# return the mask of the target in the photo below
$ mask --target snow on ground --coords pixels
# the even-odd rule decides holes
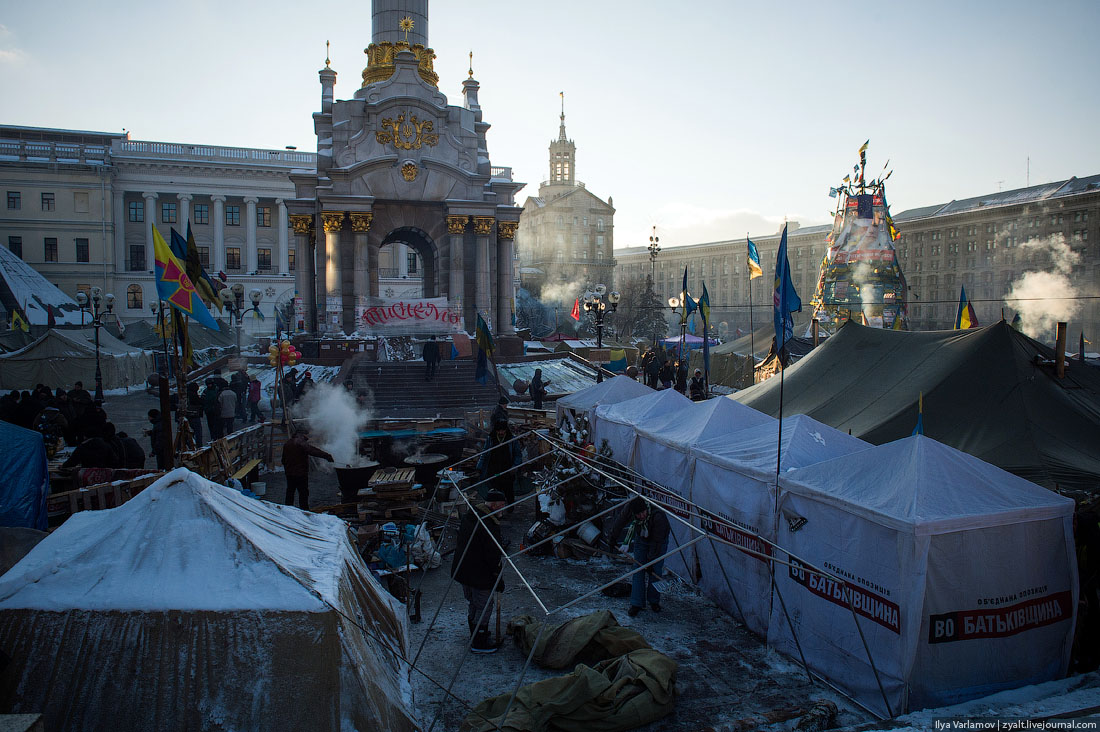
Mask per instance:
[[[297,370],[297,378],[301,379],[307,371],[311,373],[314,381],[318,383],[330,382],[336,377],[341,367],[337,366],[324,366],[299,364],[293,368]],[[273,390],[276,376],[276,369],[268,365],[249,365],[248,370],[249,375],[259,380],[263,394],[271,394]]]

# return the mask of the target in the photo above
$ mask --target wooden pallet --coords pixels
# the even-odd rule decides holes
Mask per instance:
[[[362,489],[357,494],[357,498],[360,502],[373,500],[378,501],[420,501],[424,499],[426,493],[423,489],[417,490],[391,490],[373,491],[369,489]]]
[[[407,491],[415,483],[415,468],[385,468],[375,472],[368,481],[368,489],[375,492],[394,491]]]

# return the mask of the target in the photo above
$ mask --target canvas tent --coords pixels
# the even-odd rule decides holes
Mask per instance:
[[[48,729],[174,730],[213,729],[256,730],[412,730],[416,727],[405,705],[410,690],[403,660],[407,642],[404,610],[375,582],[348,538],[346,526],[340,519],[261,501],[207,481],[183,468],[172,471],[118,509],[76,513],[0,579],[0,646],[12,660],[0,670],[0,709],[6,712],[42,712]]]
[[[677,391],[670,389],[665,389],[614,404],[598,406],[595,411],[595,417],[591,424],[593,442],[599,449],[605,439],[612,451],[612,458],[623,465],[631,466],[636,438],[636,425],[651,419],[667,419],[669,415],[692,402]]]
[[[571,425],[575,423],[575,415],[584,414],[589,420],[590,426],[595,408],[602,404],[615,404],[633,398],[652,393],[652,389],[626,376],[620,375],[580,390],[556,401],[557,424],[560,425],[567,421]]]
[[[800,561],[776,570],[776,587],[786,604],[773,603],[768,643],[790,656],[798,654],[783,609],[788,613],[809,666],[871,708],[891,716],[913,709],[952,704],[1004,690],[1058,678],[1067,671],[1072,643],[1078,586],[1072,526],[1074,502],[920,434],[783,474],[780,483],[778,544],[810,566],[830,572],[831,578],[807,572]]]
[[[82,325],[86,318],[75,301],[46,279],[36,270],[5,247],[0,247],[0,303],[3,307],[5,321],[10,323],[12,310],[18,310],[30,326],[46,326],[50,324],[50,312],[52,311],[55,325]]]
[[[43,437],[39,432],[22,428],[4,421],[0,421],[0,472],[4,478],[0,490],[0,527],[19,527],[45,531],[48,525],[46,506],[46,498],[49,493],[49,477]]]
[[[216,331],[197,324],[192,320],[188,329],[193,351],[202,351],[209,348],[224,349],[234,349],[236,344],[234,330],[223,323],[220,330]],[[139,320],[126,325],[122,339],[130,346],[152,351],[163,351],[163,340],[149,321]],[[168,345],[170,351],[174,348],[170,339]],[[245,339],[250,338],[245,332]]]
[[[1001,322],[979,329],[930,332],[902,332],[865,327],[850,322],[784,374],[784,414],[805,414],[877,445],[910,435],[916,423],[918,395],[924,393],[924,434],[1043,486],[1095,490],[1100,480],[1100,369],[1076,362],[1070,363],[1062,380],[1053,373],[1054,351]],[[770,380],[738,393],[735,399],[774,416],[779,412],[779,380]]]
[[[50,329],[44,335],[20,350],[0,355],[0,389],[29,389],[39,382],[54,387],[70,387],[77,379],[89,384],[93,383],[96,366],[96,353],[93,330],[66,330]],[[142,385],[153,368],[152,354],[122,343],[101,328],[100,335],[100,361],[104,389]]]
[[[692,477],[691,499],[699,508],[700,515],[695,525],[747,551],[716,542],[696,545],[700,574],[698,585],[704,593],[727,611],[739,618],[754,633],[766,638],[771,616],[772,591],[770,566],[767,558],[773,554],[772,547],[759,537],[774,543],[776,539],[775,486],[779,421],[772,421],[730,434],[719,435],[696,443],[691,452],[695,459]],[[869,444],[802,415],[783,419],[782,443],[779,447],[779,471],[783,473],[869,448]]]

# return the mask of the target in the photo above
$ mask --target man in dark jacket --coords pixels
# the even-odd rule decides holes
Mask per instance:
[[[222,437],[224,433],[224,421],[221,417],[218,402],[219,389],[213,379],[207,379],[205,383],[205,389],[202,395],[202,403],[210,434],[210,440],[214,441]]]
[[[630,500],[625,510],[618,514],[609,533],[609,541],[613,547],[626,527],[628,529],[622,542],[632,547],[633,558],[639,567],[666,553],[670,531],[669,521],[664,511],[653,507],[647,500],[639,496]],[[632,576],[631,604],[628,613],[632,618],[644,609],[647,598],[654,613],[660,611],[660,593],[652,583],[662,575],[664,559],[643,570],[637,571]]]
[[[518,440],[514,440],[513,435],[507,422],[501,421],[493,424],[492,430],[483,447],[483,451],[478,463],[478,468],[483,479],[490,478],[490,489],[501,492],[510,506],[514,501],[514,485],[517,471],[511,469],[522,463],[522,454]]]
[[[423,345],[422,357],[426,365],[425,380],[429,381],[434,378],[441,356],[438,343],[434,335]]]
[[[164,469],[164,443],[163,422],[161,418],[161,412],[157,409],[151,409],[148,413],[148,418],[152,426],[147,432],[150,438],[151,452],[155,459],[156,467],[159,471]]]
[[[491,414],[490,423],[494,425],[500,422],[509,423],[509,415],[507,407],[509,401],[507,397],[501,396],[496,407]]]
[[[493,610],[493,590],[503,591],[503,577],[497,582],[501,569],[503,543],[498,520],[499,513],[488,515],[503,509],[506,497],[498,491],[490,490],[483,505],[475,504],[473,510],[467,512],[462,519],[458,533],[451,576],[463,586],[464,596],[468,603],[468,626],[473,637],[471,650],[476,653],[492,653],[498,648],[493,642],[489,629],[489,619]]]
[[[125,432],[119,432],[118,437],[121,441],[125,458],[123,467],[127,469],[144,469],[146,456],[137,439],[131,437]]]
[[[689,393],[692,401],[702,401],[706,399],[706,386],[704,377],[700,369],[695,369],[694,374],[689,383]]]
[[[330,462],[334,461],[333,456],[327,452],[308,443],[308,432],[300,429],[284,444],[282,456],[282,463],[284,467],[287,486],[285,500],[285,505],[293,505],[295,493],[297,492],[299,509],[308,510],[309,488],[309,457],[313,456],[322,458]]]
[[[65,470],[81,468],[106,468],[115,469],[122,466],[116,461],[114,452],[106,441],[98,435],[93,435],[76,447],[68,459],[61,466]]]

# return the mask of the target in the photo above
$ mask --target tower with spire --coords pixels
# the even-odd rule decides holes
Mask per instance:
[[[524,205],[515,245],[520,264],[520,284],[545,303],[571,305],[576,297],[597,284],[604,284],[611,288],[615,262],[613,256],[613,202],[610,197],[605,201],[591,192],[576,177],[576,147],[565,130],[564,92],[560,92],[561,104],[558,136],[549,144],[549,177],[540,185],[538,196],[529,197]]]
[[[486,139],[490,124],[484,120],[471,61],[468,77],[461,81],[461,104],[449,104],[434,68],[435,51],[428,44],[428,0],[372,0],[372,41],[367,47],[361,85],[349,100],[336,99],[336,73],[326,51],[325,67],[319,72],[321,89],[320,110],[313,114],[318,153],[316,169],[292,172],[297,197],[287,203],[296,246],[296,289],[308,330],[327,333],[404,334],[473,330],[479,314],[488,320],[503,350],[512,342],[514,302],[513,241],[521,213],[514,196],[525,184],[513,181],[510,168],[492,164]],[[402,313],[435,313],[435,317],[381,318],[395,302],[424,303],[420,308],[398,308]]]

